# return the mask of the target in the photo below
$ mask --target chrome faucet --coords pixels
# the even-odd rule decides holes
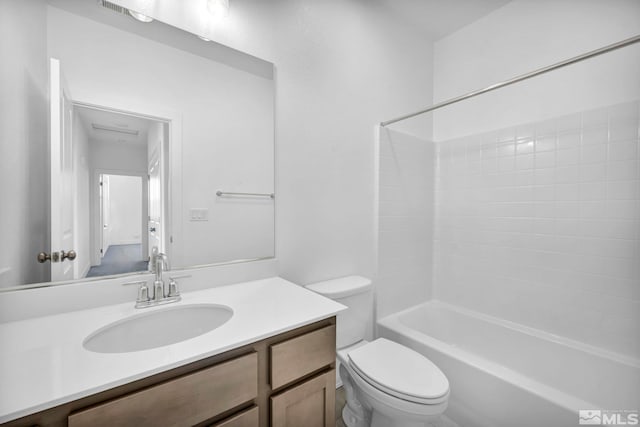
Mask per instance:
[[[163,272],[167,267],[167,258],[165,254],[158,252],[154,250],[153,255],[154,257],[152,261],[153,263],[153,271],[155,272],[155,276],[153,298],[154,301],[159,301],[166,296],[164,288]]]
[[[180,301],[181,297],[179,292],[177,283],[173,278],[169,277],[168,289],[168,293],[165,289],[165,282],[163,277],[163,273],[168,267],[168,260],[166,255],[159,252],[155,246],[152,251],[151,264],[152,270],[155,274],[155,278],[152,289],[152,294],[150,295],[149,289],[146,284],[146,282],[142,282],[138,292],[138,296],[135,307],[138,308],[145,308]]]

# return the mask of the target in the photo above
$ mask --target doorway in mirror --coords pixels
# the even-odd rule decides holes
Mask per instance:
[[[149,255],[153,247],[164,250],[165,200],[163,193],[166,171],[167,123],[141,115],[120,112],[105,106],[95,106],[73,103],[73,115],[72,150],[75,159],[72,176],[74,191],[74,237],[78,261],[74,266],[74,279],[147,271]]]
[[[142,186],[142,177],[136,176],[101,174],[99,180],[99,203],[100,207],[94,220],[103,225],[100,237],[100,249],[101,261],[99,266],[92,266],[86,277],[92,277],[148,270],[148,260],[142,249],[142,240],[144,233],[143,223],[134,219],[143,218],[143,208],[144,204]]]

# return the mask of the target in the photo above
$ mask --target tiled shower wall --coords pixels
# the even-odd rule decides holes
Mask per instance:
[[[429,299],[431,294],[433,272],[431,260],[433,256],[434,184],[435,147],[433,143],[399,132],[383,128],[380,132],[379,196],[378,273],[376,282],[377,308],[377,317],[383,317]]]
[[[435,298],[635,357],[640,357],[640,337],[636,334],[640,316],[640,197],[639,103],[633,102],[483,134],[437,143],[435,255]]]

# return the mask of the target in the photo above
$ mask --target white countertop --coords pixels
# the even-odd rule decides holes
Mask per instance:
[[[183,301],[173,304],[140,310],[134,308],[134,301],[126,303],[0,324],[0,423],[5,422],[93,394],[245,345],[332,316],[346,308],[342,305],[278,277],[230,285],[182,294]],[[163,347],[130,353],[96,353],[83,349],[82,342],[87,336],[99,328],[126,317],[167,307],[196,303],[210,303],[226,305],[233,309],[234,315],[227,323],[203,335],[178,343]]]

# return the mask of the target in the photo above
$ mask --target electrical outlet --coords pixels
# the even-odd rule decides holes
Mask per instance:
[[[190,209],[190,221],[208,221],[208,209],[200,208],[194,208]]]

